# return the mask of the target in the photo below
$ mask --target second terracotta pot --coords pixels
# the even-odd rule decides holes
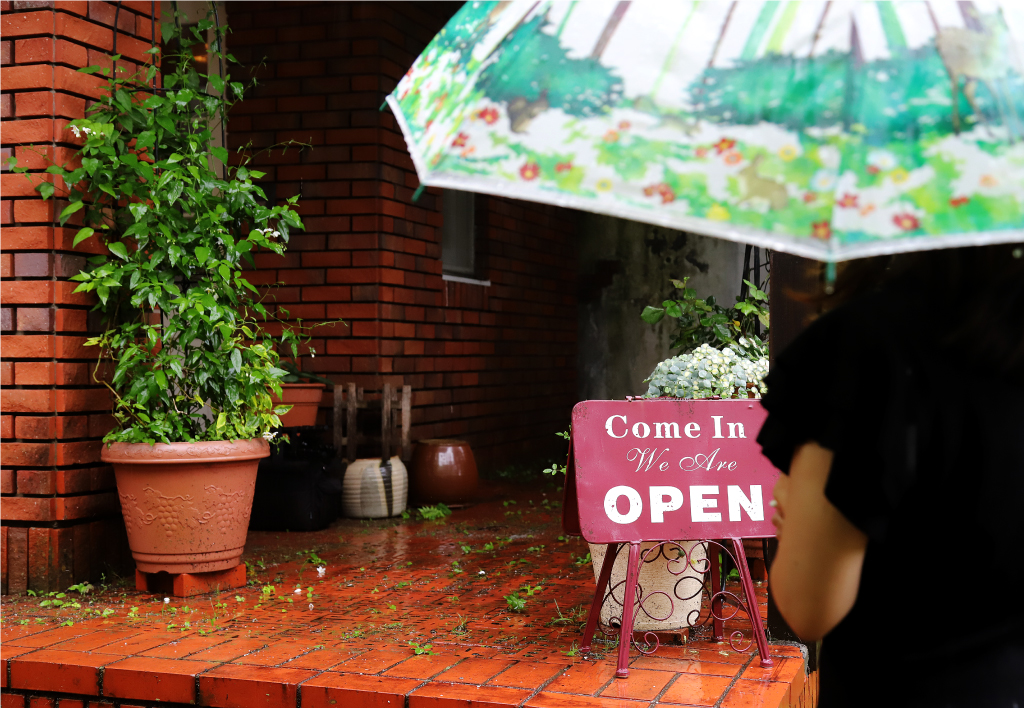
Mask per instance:
[[[310,426],[315,425],[318,408],[320,403],[325,384],[321,383],[282,383],[282,397],[272,396],[275,405],[289,405],[293,406],[291,410],[280,417],[282,428]]]
[[[454,504],[470,502],[473,498],[478,484],[478,471],[471,447],[466,441],[447,439],[428,439],[418,441],[413,457],[411,478],[410,482],[413,498],[422,503],[432,504],[437,503]]]

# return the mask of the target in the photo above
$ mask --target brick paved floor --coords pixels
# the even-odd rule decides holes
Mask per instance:
[[[644,708],[660,705],[721,706],[814,706],[816,675],[805,676],[804,661],[796,647],[773,646],[777,664],[770,670],[760,669],[757,657],[694,635],[686,645],[663,646],[651,657],[632,652],[630,679],[614,679],[615,646],[597,643],[597,653],[583,658],[576,650],[595,583],[582,539],[561,538],[559,496],[554,487],[490,486],[483,491],[484,501],[455,513],[444,522],[344,520],[316,534],[250,532],[246,555],[251,581],[245,589],[184,599],[147,595],[128,588],[126,581],[60,597],[4,598],[2,605],[2,707],[143,706],[190,704],[219,707],[360,708],[527,706],[534,708]],[[509,594],[527,600],[522,612],[509,611]],[[738,628],[749,638],[749,624],[738,620],[726,624],[727,634]],[[766,588],[757,587],[763,614]]]

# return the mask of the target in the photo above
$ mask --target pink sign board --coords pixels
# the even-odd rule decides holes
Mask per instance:
[[[568,486],[575,484],[580,532],[591,543],[772,537],[776,534],[770,520],[772,491],[779,472],[762,454],[756,438],[767,413],[756,399],[714,400],[640,399],[615,401],[580,401],[573,409],[571,459]]]

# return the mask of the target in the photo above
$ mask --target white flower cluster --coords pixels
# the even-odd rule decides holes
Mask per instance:
[[[83,127],[80,129],[76,126],[72,125],[68,127],[74,133],[75,137],[80,137],[83,133],[87,136],[92,133],[91,129],[87,127]]]
[[[766,390],[763,380],[769,371],[767,358],[751,359],[729,347],[718,350],[707,344],[703,344],[692,352],[667,359],[659,363],[653,372],[645,381],[650,385],[644,397],[653,398],[664,396],[699,399],[713,397],[730,398],[736,395],[742,398],[747,397],[747,383],[753,383],[754,396],[759,399]]]
[[[280,232],[269,227],[265,229],[255,229],[253,230],[262,234],[266,237],[278,237],[281,235]]]

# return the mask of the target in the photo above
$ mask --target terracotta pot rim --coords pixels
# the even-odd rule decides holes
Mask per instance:
[[[464,440],[443,438],[437,439],[423,439],[416,441],[417,444],[436,445],[445,445],[454,446],[469,445],[468,441]]]
[[[269,442],[261,437],[246,440],[161,443],[137,443],[117,442],[101,447],[101,460],[105,462],[151,465],[182,463],[198,463],[231,462],[259,459],[270,456]]]

